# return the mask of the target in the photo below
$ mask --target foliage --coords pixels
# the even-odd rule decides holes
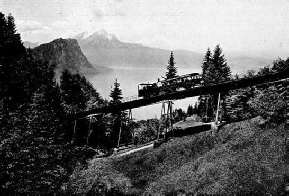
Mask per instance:
[[[111,99],[112,99],[110,103],[112,104],[116,104],[121,103],[121,99],[123,98],[122,95],[122,90],[120,88],[120,83],[117,82],[117,78],[114,84],[114,86],[110,93],[110,95]]]
[[[176,64],[174,60],[173,52],[171,51],[170,59],[169,59],[167,67],[166,78],[167,79],[175,78],[177,75],[177,67],[174,65]]]
[[[10,14],[7,18],[0,12],[0,109],[0,124],[1,128],[0,137],[0,192],[4,195],[44,195],[62,194],[64,190],[64,184],[67,180],[77,160],[81,160],[80,155],[87,154],[86,158],[95,154],[87,149],[82,149],[80,153],[75,153],[74,147],[70,145],[70,141],[66,140],[65,133],[67,116],[63,107],[64,104],[59,87],[55,80],[55,65],[51,65],[47,62],[43,62],[34,58],[30,50],[26,51],[22,44],[19,34],[16,34],[16,29],[13,18]],[[85,83],[84,78],[78,77],[78,81]]]
[[[162,126],[160,120],[156,118],[152,119],[150,119],[138,121],[137,124],[137,125],[134,130],[136,139],[138,141],[134,141],[138,144],[141,144],[149,142],[156,139],[157,137],[158,131],[161,127]]]
[[[85,77],[81,76],[78,74],[71,74],[68,70],[64,70],[60,78],[60,85],[62,97],[63,102],[65,103],[66,111],[69,113],[85,110],[83,109],[92,109],[97,104],[103,103],[102,99],[93,87],[92,84],[87,81]]]
[[[190,105],[188,106],[187,111],[187,116],[192,116],[194,114],[199,114],[198,105],[197,101],[194,106]]]
[[[175,109],[175,111],[173,113],[173,118],[174,122],[179,122],[177,121],[185,120],[187,116],[188,115],[184,112],[186,111],[183,111],[180,107],[179,109]]]
[[[202,69],[202,77],[205,85],[218,84],[218,83],[230,80],[231,75],[231,71],[229,66],[227,65],[226,60],[222,51],[221,46],[217,45],[214,50],[214,51],[213,55],[208,47],[208,49],[203,60]],[[202,118],[208,120],[212,120],[214,116],[216,108],[217,108],[218,96],[217,94],[213,95],[204,95],[199,97],[199,108],[200,114]],[[226,95],[222,94],[222,98]]]
[[[71,195],[125,195],[130,190],[132,186],[130,180],[121,173],[113,169],[110,159],[97,159],[92,161],[87,168],[80,168],[82,167],[77,168],[71,176],[68,184],[68,188],[67,193]]]
[[[269,86],[269,88],[266,88],[261,90],[257,90],[255,93],[255,98],[251,99],[249,103],[250,107],[254,110],[254,112],[261,116],[270,123],[274,122],[275,123],[279,123],[285,121],[285,116],[284,114],[286,110],[286,102],[283,95],[279,93],[277,88],[274,86]]]
[[[283,73],[288,71],[289,69],[289,58],[288,58],[285,60],[279,59],[275,61],[274,61],[272,69],[273,72]]]
[[[16,34],[16,30],[13,16],[9,14],[6,18],[5,15],[0,12],[0,99],[2,103],[3,114],[9,115],[9,111],[13,110],[23,103],[19,100],[19,96],[21,97],[22,94],[26,94],[23,91],[23,84],[21,80],[21,76],[22,68],[20,62],[21,58],[25,53],[25,49],[22,44],[19,34]]]
[[[113,147],[117,146],[119,144],[123,144],[125,143],[126,145],[132,141],[132,125],[128,116],[127,112],[115,111],[117,112],[112,113],[110,117],[110,142]],[[121,103],[122,98],[122,91],[120,88],[120,83],[118,83],[116,78],[116,80],[112,89],[110,93],[111,100],[109,104],[113,104],[112,105]]]
[[[269,124],[274,123],[279,123],[285,120],[286,104],[286,100],[285,95],[287,82],[283,83],[271,84],[266,84],[258,85],[255,87],[249,87],[241,89],[235,90],[230,91],[228,95],[225,99],[225,107],[227,111],[226,116],[224,116],[226,121],[232,121],[240,119],[246,119],[251,118],[260,114]],[[285,61],[280,59],[275,61],[273,67],[267,66],[259,70],[257,74],[254,70],[250,70],[242,77],[245,78],[252,77],[258,75],[265,75],[273,73],[284,72],[288,66]]]

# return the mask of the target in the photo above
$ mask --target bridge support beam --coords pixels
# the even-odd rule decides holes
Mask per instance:
[[[172,137],[174,133],[173,132],[173,106],[172,108],[173,102],[169,100],[170,101],[163,101],[162,104],[160,120],[165,123],[165,131],[164,136],[166,140],[168,136],[168,132],[170,129]],[[160,138],[161,131],[159,127],[158,132],[157,140],[161,139]],[[167,105],[167,109],[166,111],[166,107]]]
[[[128,129],[125,131],[131,132],[129,131],[133,131],[133,127],[131,126],[129,125],[131,125],[133,120],[131,108],[130,110],[129,108],[128,112],[128,116],[126,117],[125,111],[121,112],[121,122],[119,134],[118,139],[117,147],[118,149],[120,145],[121,135],[124,130],[124,129]],[[133,142],[134,140],[134,134],[132,135],[133,137]]]
[[[217,108],[216,113],[215,124],[218,124],[219,118],[220,104],[220,100],[221,102],[220,98],[220,94],[219,92],[218,97]]]

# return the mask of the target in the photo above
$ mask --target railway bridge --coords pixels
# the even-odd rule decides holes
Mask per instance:
[[[178,100],[196,96],[211,94],[222,93],[227,92],[234,89],[238,89],[257,85],[269,83],[273,83],[284,80],[289,78],[289,72],[285,72],[281,73],[274,73],[246,78],[237,79],[217,84],[209,85],[204,85],[195,87],[190,89],[178,91],[172,93],[149,97],[149,98],[134,97],[133,99],[126,99],[118,104],[101,107],[87,111],[76,113],[74,117],[75,121],[74,132],[75,134],[75,130],[77,119],[86,118],[90,118],[95,115],[106,113],[112,113],[124,111],[129,110],[129,116],[131,120],[132,117],[131,109],[138,108],[156,103],[163,102],[162,109],[162,115],[166,116],[167,118],[171,118],[172,112],[172,100]],[[287,100],[289,100],[289,93],[287,89]],[[166,109],[165,103],[169,104],[166,112],[165,107]]]

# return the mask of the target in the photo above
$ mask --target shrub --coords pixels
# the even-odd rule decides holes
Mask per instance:
[[[250,100],[249,103],[250,107],[254,110],[254,112],[263,117],[267,122],[272,123],[279,123],[285,120],[285,116],[284,115],[286,108],[286,103],[283,97],[283,95],[278,92],[276,87],[274,86],[270,86],[269,88],[261,90],[257,90],[255,93],[255,97]]]

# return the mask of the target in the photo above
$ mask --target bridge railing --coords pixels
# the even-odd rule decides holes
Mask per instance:
[[[125,97],[120,101],[123,103],[133,101],[142,99],[144,98],[137,96],[139,95],[134,95],[136,96]]]

